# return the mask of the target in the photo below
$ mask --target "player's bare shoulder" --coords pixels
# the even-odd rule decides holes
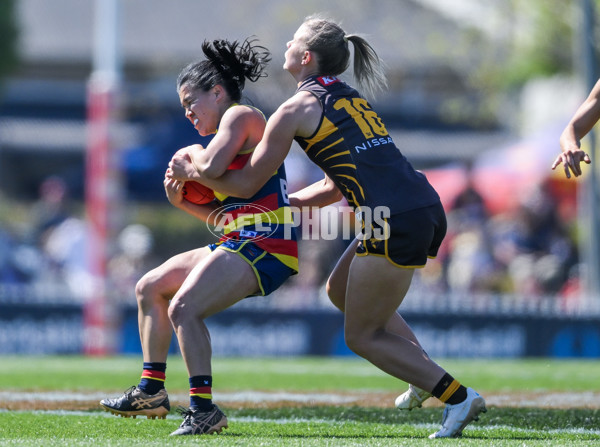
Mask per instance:
[[[317,97],[311,93],[306,91],[299,91],[281,105],[277,112],[283,116],[286,120],[290,120],[295,122],[297,130],[296,135],[306,137],[314,134],[318,127],[321,121],[323,112],[321,104]]]
[[[235,104],[227,109],[222,118],[222,122],[224,120],[235,122],[237,124],[247,121],[249,121],[255,124],[262,122],[262,123],[266,122],[265,116],[261,110],[255,107],[248,105]]]
[[[237,105],[237,104],[228,108],[221,119],[220,128],[226,126],[239,132],[245,131],[249,137],[257,136],[259,141],[266,124],[266,119],[264,114],[257,108],[247,105]]]

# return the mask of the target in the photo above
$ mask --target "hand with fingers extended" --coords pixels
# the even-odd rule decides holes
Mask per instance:
[[[575,150],[568,150],[557,156],[551,167],[554,171],[559,165],[562,165],[567,178],[571,178],[571,172],[576,178],[582,174],[581,166],[581,162],[588,164],[592,163],[589,155],[579,148]]]

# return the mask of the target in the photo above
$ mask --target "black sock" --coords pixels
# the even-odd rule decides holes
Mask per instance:
[[[441,401],[448,404],[455,405],[464,401],[467,396],[467,389],[450,375],[446,373],[434,388],[432,392],[432,395]]]

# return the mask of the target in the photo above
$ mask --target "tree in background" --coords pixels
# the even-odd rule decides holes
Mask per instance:
[[[0,84],[3,78],[13,71],[16,67],[18,62],[17,46],[18,32],[16,21],[15,0],[1,0],[0,3]]]
[[[466,110],[483,122],[499,120],[498,114],[509,114],[509,121],[518,103],[521,90],[529,81],[561,75],[568,77],[581,72],[579,43],[582,24],[581,0],[503,0],[495,2],[491,7],[491,17],[486,17],[486,26],[474,27],[472,33],[466,32],[467,48],[473,48],[473,44],[481,46],[483,41],[486,50],[477,52],[476,60],[467,75],[469,85],[482,94],[485,99],[479,103],[480,109],[475,112]],[[465,112],[464,104],[452,109],[458,117]],[[593,0],[596,12],[600,13],[600,0]],[[592,39],[598,53],[597,39]],[[499,122],[506,122],[507,117],[503,117]],[[482,29],[486,38],[481,40]],[[596,17],[596,24],[600,23],[600,17]]]
[[[442,113],[448,122],[468,122],[474,127],[485,127],[506,122],[507,117],[498,114],[508,114],[508,122],[518,104],[520,92],[530,81],[561,75],[568,77],[581,71],[579,48],[582,24],[582,0],[490,0],[483,5],[475,0],[461,0],[463,4],[473,4],[473,10],[469,15],[468,8],[463,8],[462,13],[453,16],[462,24],[462,35],[459,41],[439,39],[432,51],[460,74],[465,83],[465,90],[478,95],[480,100],[472,101],[469,95],[454,96],[444,103]],[[444,3],[440,0],[428,0],[427,4],[437,4],[440,9],[451,8],[450,2]],[[600,12],[600,0],[592,0],[597,12]],[[463,64],[457,66],[456,60]]]
[[[567,74],[572,71],[575,54],[577,28],[580,21],[579,0],[564,0],[558,1],[536,0],[511,0],[501,13],[504,17],[503,23],[512,29],[507,36],[507,62],[496,72],[498,85],[508,88],[520,87],[529,80],[539,77],[546,77],[558,74]]]

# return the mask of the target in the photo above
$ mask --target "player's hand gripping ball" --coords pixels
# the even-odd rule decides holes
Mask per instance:
[[[200,205],[209,203],[215,198],[213,190],[197,182],[193,181],[186,181],[183,187],[183,195],[184,199],[192,203]]]
[[[206,204],[210,202],[215,199],[214,193],[211,189],[197,182],[193,181],[188,181],[184,183],[183,190],[183,198],[188,201],[192,203],[201,205]],[[180,154],[185,154],[191,147],[185,147],[177,151],[175,155]],[[196,146],[203,150],[203,148],[201,145],[197,144]]]

